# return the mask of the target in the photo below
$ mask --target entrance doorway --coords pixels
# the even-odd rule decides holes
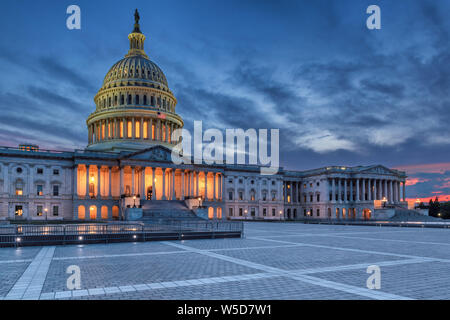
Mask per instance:
[[[23,215],[23,206],[21,205],[16,205],[15,208],[15,216],[18,217],[22,217]]]
[[[372,211],[369,209],[364,209],[363,212],[363,217],[365,220],[369,220],[371,219],[371,215]]]
[[[147,188],[147,195],[146,199],[148,200],[152,200],[153,190],[152,191],[152,186],[151,186]]]

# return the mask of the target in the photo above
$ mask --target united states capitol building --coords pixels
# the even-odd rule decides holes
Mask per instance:
[[[405,173],[379,165],[351,167],[333,166],[305,171],[289,171],[282,168],[275,175],[261,175],[258,165],[239,165],[175,164],[171,159],[171,151],[177,141],[171,141],[172,132],[183,127],[183,120],[176,112],[177,99],[170,89],[164,73],[144,52],[144,37],[137,19],[133,31],[129,36],[130,48],[124,58],[115,63],[107,73],[100,89],[94,98],[96,108],[87,119],[88,144],[84,150],[60,151],[41,150],[38,146],[25,144],[16,148],[0,147],[0,220],[26,219],[31,220],[120,220],[129,218],[129,211],[140,208],[143,216],[161,208],[184,208],[193,214],[208,219],[284,220],[327,219],[377,219],[377,209],[389,206],[405,205]]]

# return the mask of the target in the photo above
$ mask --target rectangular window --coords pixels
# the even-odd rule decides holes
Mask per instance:
[[[135,136],[136,138],[140,138],[140,123],[141,122],[137,121],[135,123]]]
[[[54,169],[53,171],[53,175],[59,175],[59,170],[58,169]]]
[[[124,123],[123,121],[119,121],[119,126],[120,130],[119,133],[119,137],[122,138],[124,137]]]
[[[233,200],[233,192],[229,192],[229,200]]]
[[[132,138],[132,121],[127,121],[127,136],[128,138]]]
[[[18,187],[16,187],[16,195],[21,196],[23,195],[23,189]]]
[[[263,208],[263,216],[266,216],[267,212],[267,209],[265,208]]]
[[[241,192],[239,192],[239,200],[242,201],[243,199],[243,193]]]
[[[242,216],[243,214],[243,209],[241,208],[239,208],[239,216]]]
[[[37,196],[43,196],[43,185],[37,185]]]
[[[229,208],[229,216],[233,216],[233,208]]]
[[[58,216],[59,214],[59,207],[57,206],[53,206],[53,216]]]
[[[16,205],[15,208],[15,216],[22,216],[23,214],[23,206],[21,205]]]
[[[37,168],[37,174],[43,174],[43,168]]]
[[[144,139],[148,139],[148,121],[144,121],[143,126],[143,137]]]
[[[317,217],[321,216],[320,215],[320,209],[317,209]]]
[[[251,210],[251,216],[255,217],[253,216],[255,216],[255,212],[256,212],[255,208],[252,207]]]
[[[275,208],[272,208],[272,216],[275,216],[276,215],[276,211]]]
[[[43,206],[39,205],[37,207],[37,213],[36,211],[37,216],[42,216],[43,214]]]
[[[58,185],[54,185],[53,188],[53,196],[59,196],[59,187]]]
[[[317,194],[317,202],[320,202],[320,194]]]

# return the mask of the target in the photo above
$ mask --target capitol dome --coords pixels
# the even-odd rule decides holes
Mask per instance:
[[[144,149],[154,145],[162,145],[171,148],[179,141],[172,141],[171,136],[173,131],[183,127],[183,122],[181,118],[175,111],[177,100],[169,88],[166,77],[160,67],[149,58],[144,50],[145,35],[140,31],[139,20],[139,15],[136,9],[134,30],[129,35],[130,48],[125,57],[114,64],[107,73],[100,89],[94,98],[96,109],[87,119],[87,123],[89,134],[88,150],[109,151],[134,151]]]

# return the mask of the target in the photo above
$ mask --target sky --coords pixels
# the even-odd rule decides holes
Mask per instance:
[[[193,128],[193,120],[202,120],[204,128],[280,128],[280,162],[285,169],[302,170],[333,165],[353,166],[378,164],[406,171],[408,176],[407,197],[425,199],[437,196],[442,200],[450,200],[450,21],[447,17],[450,7],[450,0],[435,1],[329,0],[301,1],[241,0],[89,1],[3,0],[0,15],[0,145],[15,146],[22,142],[35,143],[42,148],[62,150],[81,149],[87,145],[86,117],[96,109],[93,99],[110,67],[127,53],[129,45],[127,36],[133,29],[135,8],[139,8],[141,30],[146,36],[145,49],[151,60],[161,67],[178,102],[177,111],[183,118],[187,129]],[[381,30],[370,30],[366,28],[367,6],[377,4],[381,10]],[[81,30],[67,30],[67,6],[75,4],[81,8]]]

